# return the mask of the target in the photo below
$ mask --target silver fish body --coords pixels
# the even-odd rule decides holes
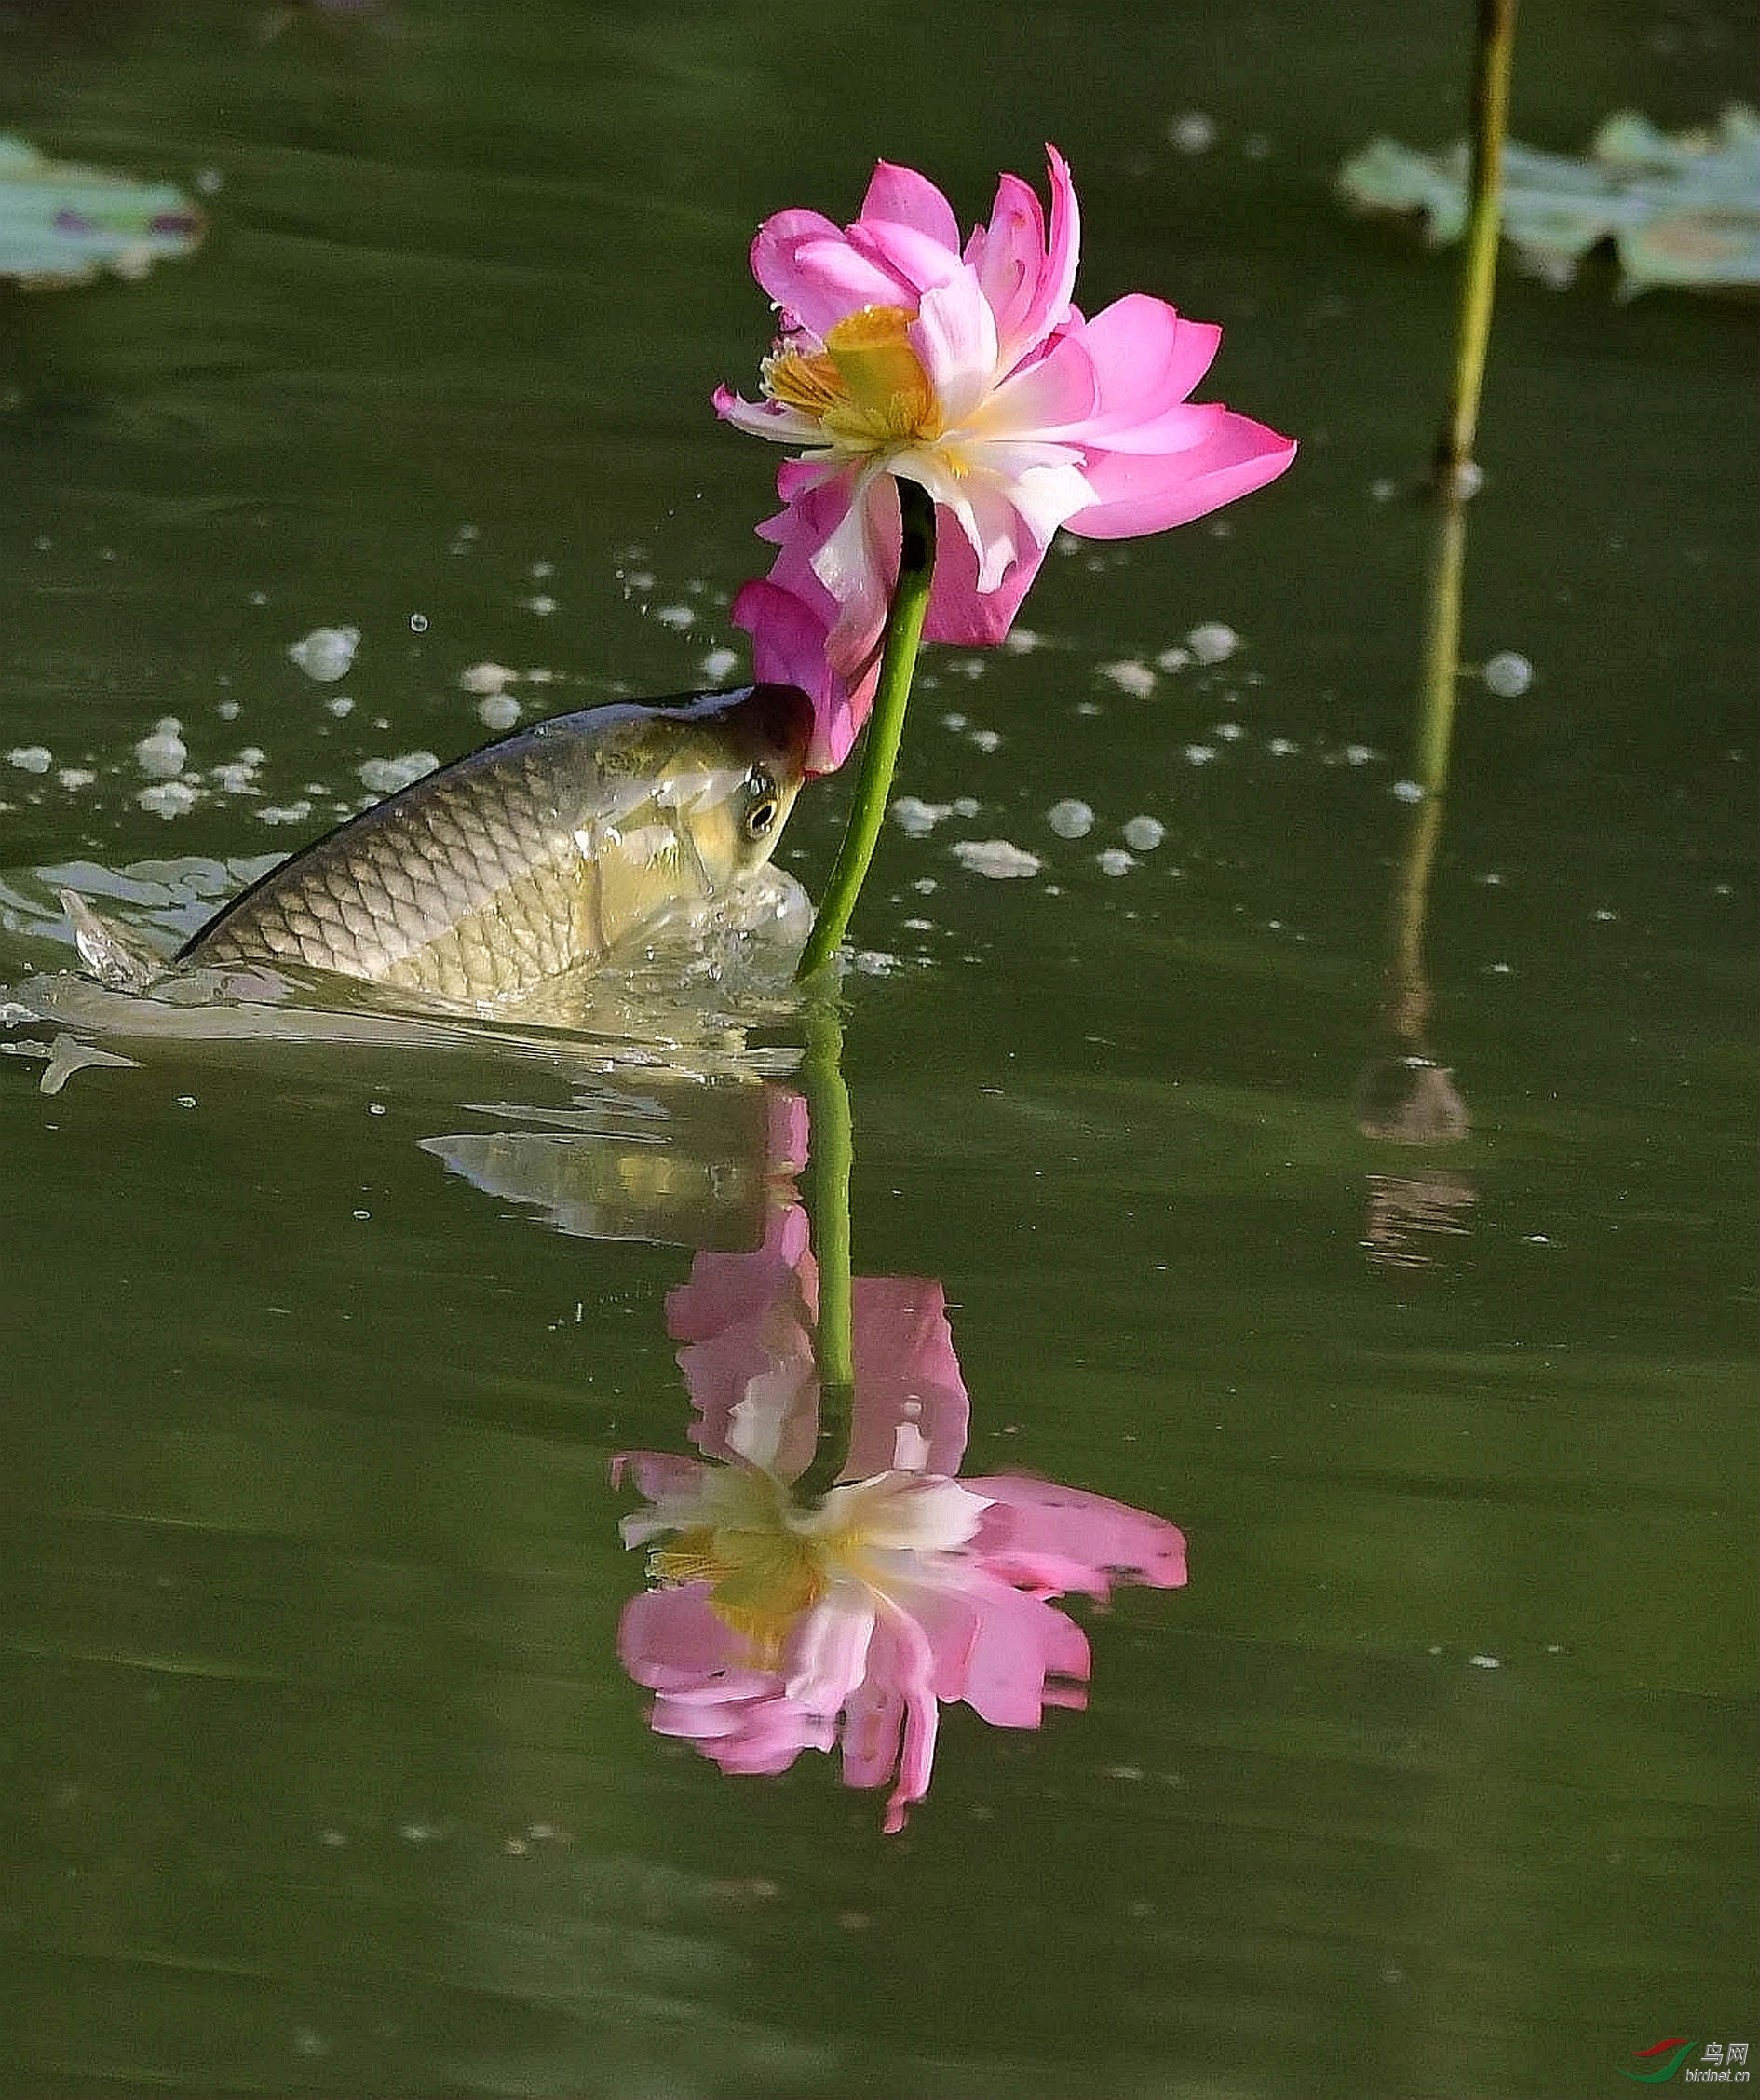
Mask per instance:
[[[808,698],[791,686],[759,685],[680,705],[614,705],[547,720],[458,760],[365,811],[249,887],[184,946],[177,961],[194,966],[259,961],[292,963],[454,1002],[491,1006],[604,960],[680,912],[711,904],[768,860],[798,790],[812,721]]]

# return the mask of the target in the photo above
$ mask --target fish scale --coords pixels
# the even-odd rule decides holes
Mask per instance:
[[[707,901],[766,859],[799,784],[810,722],[809,702],[791,687],[758,686],[738,694],[702,697],[687,707],[611,707],[552,719],[477,752],[389,797],[264,877],[187,944],[180,959],[199,964],[260,959],[290,962],[464,1002],[497,1001],[605,956],[618,942],[679,904]],[[773,807],[762,835],[741,830],[747,813],[768,794]]]

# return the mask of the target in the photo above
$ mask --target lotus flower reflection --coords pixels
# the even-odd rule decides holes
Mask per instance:
[[[1065,161],[1049,148],[1049,228],[1036,193],[1015,175],[1002,176],[990,220],[964,242],[947,198],[919,172],[880,162],[855,221],[844,229],[812,210],[785,210],[764,223],[751,250],[753,274],[779,310],[779,336],[761,369],[763,399],[755,403],[719,388],[717,413],[742,429],[801,450],[778,474],[784,510],[759,529],[779,550],[767,578],[739,592],[733,617],[751,632],[757,677],[799,684],[814,696],[820,718],[809,765],[827,771],[845,757],[873,698],[881,636],[899,565],[900,511],[894,476],[920,483],[938,506],[938,558],[925,630],[927,638],[971,646],[1002,641],[1058,527],[1092,538],[1136,536],[1190,521],[1276,478],[1293,457],[1293,442],[1219,404],[1188,401],[1219,347],[1220,329],[1185,319],[1159,298],[1130,294],[1089,319],[1072,303],[1079,245],[1077,200]]]
[[[657,1732],[688,1741],[728,1773],[779,1773],[805,1749],[841,1750],[846,1784],[890,1788],[884,1827],[896,1833],[929,1786],[941,1703],[962,1700],[995,1726],[1036,1728],[1047,1705],[1081,1706],[1090,1661],[1087,1637],[1051,1601],[1074,1591],[1104,1601],[1115,1579],[1171,1587],[1185,1580],[1184,1538],[1171,1524],[1095,1495],[1010,1475],[954,1479],[967,1440],[968,1411],[939,1284],[921,1278],[854,1280],[854,1404],[845,1477],[819,1503],[792,1493],[817,1445],[819,1389],[813,1353],[817,1279],[798,1203],[776,1214],[763,1250],[751,1254],[699,1253],[667,1309],[696,1413],[692,1432],[703,1459],[641,1451],[618,1459],[646,1499],[622,1524],[627,1545],[648,1545],[652,1587],[625,1608],[617,1644],[625,1669],[656,1695],[650,1719]]]

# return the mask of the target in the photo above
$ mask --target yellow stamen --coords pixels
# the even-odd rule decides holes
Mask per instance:
[[[776,1529],[705,1528],[681,1534],[672,1545],[650,1553],[650,1571],[659,1580],[676,1584],[702,1580],[711,1584],[710,1605],[716,1615],[749,1644],[758,1667],[775,1667],[793,1622],[823,1595],[826,1581],[814,1543],[778,1525]]]
[[[764,391],[770,397],[820,419],[846,398],[835,362],[829,356],[785,350],[765,359],[760,368]]]
[[[908,440],[934,440],[942,427],[933,389],[907,333],[916,316],[907,308],[870,305],[836,323],[827,334],[823,354],[784,350],[764,361],[764,389],[771,397],[818,418],[831,437],[865,451]]]

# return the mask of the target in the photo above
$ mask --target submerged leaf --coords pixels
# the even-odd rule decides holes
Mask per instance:
[[[1731,104],[1713,129],[1670,135],[1636,113],[1618,113],[1605,120],[1582,160],[1508,143],[1503,154],[1502,227],[1524,268],[1559,289],[1570,283],[1583,256],[1603,240],[1613,242],[1620,263],[1622,297],[1662,284],[1700,290],[1760,286],[1760,115],[1744,105]],[[1466,224],[1469,156],[1465,141],[1434,156],[1378,138],[1341,169],[1337,185],[1344,201],[1359,210],[1422,215],[1432,246],[1458,239]]]
[[[12,278],[30,290],[88,283],[105,269],[128,279],[143,276],[156,260],[188,254],[199,243],[205,228],[201,211],[180,191],[169,184],[142,183],[128,175],[50,160],[18,136],[0,135],[0,278]]]

